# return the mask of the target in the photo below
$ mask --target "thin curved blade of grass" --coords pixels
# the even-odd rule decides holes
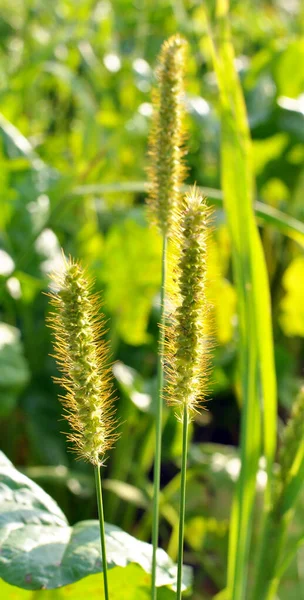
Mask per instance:
[[[224,202],[232,243],[234,277],[237,288],[240,337],[239,349],[242,402],[241,450],[241,470],[233,505],[230,533],[228,565],[228,587],[231,600],[240,600],[246,597],[247,576],[256,476],[260,451],[260,435],[267,464],[268,484],[265,498],[269,500],[271,475],[276,443],[276,388],[269,287],[266,266],[254,214],[254,188],[251,143],[245,105],[234,63],[234,55],[228,22],[228,1],[217,0],[217,47],[209,34],[212,57],[220,91],[222,142],[221,147],[222,169],[222,186],[224,194]],[[262,410],[259,405],[259,395],[262,401]]]
[[[304,471],[304,440],[300,440],[299,445],[288,475],[287,482],[283,489],[278,506],[273,510],[269,511],[266,517],[263,532],[260,543],[260,553],[255,575],[254,580],[254,585],[251,596],[252,600],[272,600],[275,596],[282,577],[285,571],[301,543],[301,538],[292,543],[291,551],[288,546],[286,537],[291,523],[294,516],[296,504],[303,485]],[[269,553],[269,547],[271,543],[272,549],[271,553]]]
[[[304,533],[303,535],[296,539],[293,544],[291,548],[289,550],[285,555],[276,573],[277,579],[279,581],[281,580],[284,574],[300,548],[303,546],[304,542]]]
[[[287,236],[296,241],[304,248],[304,224],[300,221],[262,202],[255,201],[255,210],[256,216],[260,217],[262,224],[268,224],[273,226]],[[90,194],[117,193],[135,193],[146,192],[148,188],[148,184],[144,181],[126,181],[107,184],[98,183],[94,184],[80,185],[64,193],[64,197],[79,196]],[[16,149],[20,155],[25,157],[33,168],[43,168],[48,169],[48,165],[41,160],[34,150],[28,139],[9,121],[0,113],[0,130],[3,134]],[[199,191],[210,199],[215,206],[223,206],[223,194],[221,190],[207,187],[198,187]],[[186,192],[191,186],[185,186]],[[63,198],[59,197],[58,202]]]
[[[304,476],[304,439],[299,444],[295,458],[289,472],[288,482],[284,490],[281,506],[281,510],[283,515],[289,511],[294,507],[299,493],[302,488],[303,484]]]
[[[293,217],[277,209],[258,200],[254,202],[254,209],[256,217],[261,221],[261,225],[265,226],[269,225],[275,228],[288,237],[304,247],[304,223]],[[149,187],[145,181],[130,181],[128,182],[118,182],[103,184],[101,183],[78,186],[72,189],[71,193],[74,197],[92,194],[138,193],[146,193]],[[208,198],[213,206],[221,208],[225,204],[223,191],[213,188],[197,186],[199,192]],[[184,185],[184,190],[189,191],[191,186]]]

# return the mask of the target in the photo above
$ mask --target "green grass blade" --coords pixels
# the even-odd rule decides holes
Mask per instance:
[[[165,337],[164,331],[165,321],[165,301],[166,279],[167,240],[165,234],[163,238],[162,263],[162,271],[161,294],[160,302],[161,310],[161,320],[159,332],[158,364],[157,367],[157,399],[155,419],[155,451],[154,464],[153,487],[153,504],[152,527],[152,543],[153,547],[152,560],[152,577],[151,596],[152,600],[157,600],[156,574],[157,566],[157,552],[159,537],[159,514],[160,494],[161,472],[162,433],[163,413],[163,398],[164,376],[164,370],[163,363],[164,359]]]
[[[276,572],[276,577],[279,582],[282,578],[285,572],[294,558],[297,552],[304,543],[304,535],[302,535],[293,543],[290,549],[286,554],[283,559],[279,567]]]
[[[259,550],[255,564],[254,584],[252,592],[252,600],[271,600],[275,597],[275,593],[280,581],[279,573],[286,554],[286,541],[290,524],[294,514],[299,494],[302,488],[304,473],[304,424],[303,420],[304,412],[304,393],[302,389],[294,401],[291,414],[283,434],[278,459],[280,470],[276,479],[271,508],[267,513],[260,539]],[[269,547],[273,549],[269,554]]]
[[[275,596],[279,584],[282,576],[302,540],[297,540],[290,553],[290,550],[286,556],[286,538],[289,526],[293,518],[295,507],[298,497],[303,485],[304,471],[304,440],[302,440],[299,445],[292,465],[290,469],[287,484],[284,489],[276,507],[268,512],[263,531],[254,581],[254,585],[251,596],[252,600],[272,600]],[[272,549],[271,554],[269,551],[270,545]]]
[[[276,443],[276,387],[273,348],[269,286],[263,251],[254,216],[254,188],[251,143],[245,106],[241,88],[234,65],[234,55],[227,18],[228,4],[225,0],[220,0],[217,5],[218,13],[218,46],[215,47],[210,36],[210,45],[220,91],[222,142],[221,150],[222,164],[222,186],[224,194],[224,202],[232,243],[234,276],[238,292],[238,305],[240,336],[240,367],[242,398],[241,456],[241,471],[234,500],[231,523],[228,565],[228,587],[231,598],[235,600],[246,598],[246,587],[256,475],[260,450],[260,415],[262,419],[262,440],[264,453],[267,462],[268,484],[266,497],[269,501],[270,483]],[[262,399],[262,411],[259,407],[259,393]]]
[[[286,214],[279,210],[256,199],[254,204],[254,208],[256,216],[260,221],[262,226],[271,226],[299,244],[304,248],[304,223],[291,216]],[[91,194],[141,193],[146,193],[148,189],[148,184],[144,181],[133,181],[128,182],[116,182],[104,184],[100,183],[78,186],[72,189],[70,194],[76,197]],[[208,198],[212,204],[216,207],[222,208],[224,203],[224,196],[222,191],[214,188],[197,186],[198,191]],[[189,191],[191,186],[184,186],[185,191]]]
[[[289,473],[289,477],[288,482],[284,490],[281,505],[281,512],[283,515],[294,507],[300,491],[302,489],[304,477],[304,440],[299,441],[299,444],[296,455]]]

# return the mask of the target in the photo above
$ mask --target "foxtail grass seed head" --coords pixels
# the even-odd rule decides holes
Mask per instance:
[[[190,417],[197,411],[205,398],[208,386],[211,325],[211,312],[206,293],[208,284],[207,270],[208,254],[208,237],[210,229],[210,209],[207,205],[205,200],[194,187],[184,199],[182,207],[182,213],[179,219],[180,224],[174,240],[176,244],[178,256],[176,261],[174,287],[171,291],[172,304],[176,306],[166,329],[166,354],[165,358],[168,383],[166,393],[168,403],[177,409],[177,416],[181,417],[186,405]]]
[[[156,224],[163,234],[170,234],[175,218],[175,211],[181,201],[181,193],[180,189],[185,177],[186,171],[183,159],[185,154],[185,132],[184,119],[185,115],[184,100],[184,76],[187,42],[179,35],[175,35],[164,42],[159,57],[158,67],[156,72],[157,86],[153,94],[153,111],[151,131],[149,141],[149,155],[150,163],[148,169],[150,188],[148,199],[149,216],[152,223]]]
[[[67,437],[73,444],[73,448],[79,456],[95,465],[99,465],[103,463],[105,453],[110,449],[117,438],[114,414],[111,375],[107,343],[104,340],[105,327],[104,318],[100,316],[100,301],[91,291],[92,285],[81,265],[76,261],[69,259],[62,274],[53,276],[58,292],[49,294],[54,311],[50,313],[48,324],[53,331],[53,342],[55,358],[63,377],[54,379],[66,390],[66,395],[60,398],[64,408],[64,416],[70,424],[72,431]]]

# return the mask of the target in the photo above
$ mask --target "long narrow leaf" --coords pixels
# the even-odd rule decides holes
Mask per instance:
[[[272,226],[288,237],[304,247],[304,223],[289,215],[277,209],[258,200],[256,200],[254,204],[255,213],[263,226]],[[69,194],[76,197],[91,194],[136,193],[146,193],[148,189],[148,184],[144,181],[125,181],[123,182],[87,184],[73,188]],[[224,205],[223,192],[217,189],[206,187],[197,186],[198,191],[208,198],[213,205],[220,208]],[[185,191],[189,191],[190,186],[184,186]]]
[[[276,391],[269,288],[266,267],[261,243],[254,215],[254,185],[251,155],[251,143],[245,105],[239,81],[234,65],[234,56],[227,16],[228,4],[225,0],[219,0],[217,4],[218,46],[210,37],[212,55],[220,91],[222,142],[221,152],[222,162],[222,186],[224,194],[224,203],[232,241],[234,277],[238,291],[238,303],[240,338],[240,367],[242,398],[241,454],[242,465],[233,507],[230,535],[228,571],[228,588],[230,597],[234,600],[246,598],[246,587],[256,475],[260,450],[260,416],[262,420],[262,434],[263,448],[267,463],[268,484],[267,499],[269,499],[270,482],[276,442]],[[261,395],[262,409],[260,410],[259,395]]]

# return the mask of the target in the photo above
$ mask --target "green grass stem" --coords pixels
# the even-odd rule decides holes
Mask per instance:
[[[103,506],[102,491],[100,471],[100,466],[96,465],[94,467],[96,490],[97,500],[99,520],[100,530],[101,552],[102,564],[103,569],[104,589],[104,599],[109,600],[109,596],[107,574],[107,566],[106,549],[105,538],[104,515]]]
[[[186,494],[186,484],[187,462],[188,433],[189,418],[187,405],[185,403],[183,413],[183,422],[182,445],[181,479],[180,486],[180,504],[179,527],[179,539],[178,558],[177,589],[177,594],[176,596],[177,600],[181,600],[182,596],[182,581],[183,559],[184,535],[185,508]]]
[[[160,487],[161,465],[161,455],[163,396],[164,376],[163,361],[164,349],[165,301],[166,271],[166,254],[167,242],[165,234],[163,237],[162,262],[161,295],[160,301],[161,309],[161,318],[159,338],[158,360],[157,371],[157,399],[156,410],[155,433],[155,449],[154,472],[153,506],[152,525],[152,543],[153,547],[152,558],[152,585],[151,594],[152,600],[156,600],[157,596],[156,579],[156,555],[158,546],[159,530],[159,503]]]

